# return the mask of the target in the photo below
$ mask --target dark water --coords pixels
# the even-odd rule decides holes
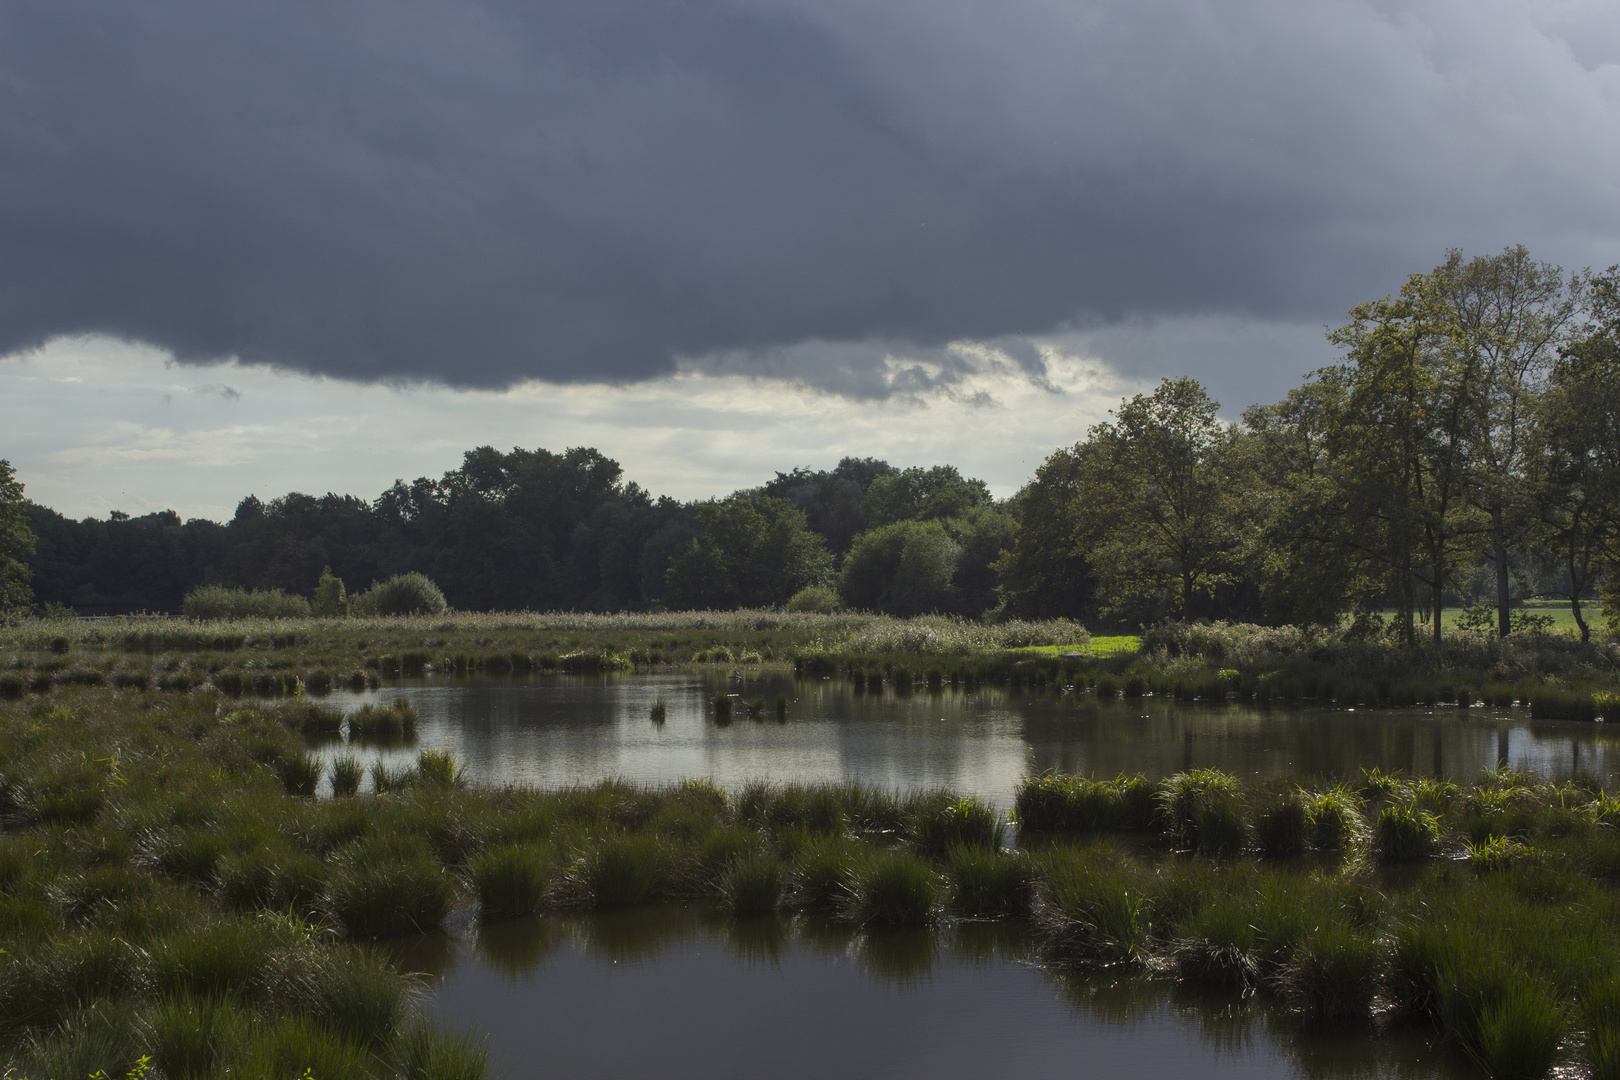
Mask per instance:
[[[1158,982],[1071,977],[1033,964],[1016,932],[971,925],[931,934],[873,937],[800,919],[736,924],[712,913],[669,909],[597,916],[543,917],[400,944],[408,964],[433,976],[433,1007],[440,1017],[489,1033],[496,1061],[515,1078],[983,1077],[1424,1077],[1468,1075],[1449,1054],[1414,1036],[1313,1035],[1262,1003],[1186,997]],[[1109,776],[1125,771],[1161,776],[1194,766],[1217,766],[1246,777],[1282,774],[1346,777],[1371,767],[1466,780],[1502,763],[1550,777],[1592,772],[1613,787],[1620,747],[1603,725],[1530,721],[1523,710],[1277,708],[1185,705],[1159,700],[1099,702],[1087,695],[1001,691],[858,695],[844,682],[766,675],[735,684],[722,675],[660,674],[497,681],[421,680],[362,695],[333,695],[339,705],[408,697],[423,722],[412,746],[355,746],[361,756],[407,762],[419,748],[451,747],[475,784],[560,785],[616,777],[653,783],[703,775],[730,789],[752,780],[859,780],[901,790],[941,786],[979,795],[1006,809],[1019,778],[1047,768]],[[767,701],[767,717],[717,723],[710,702],[726,690]],[[667,702],[666,722],[653,724],[648,711],[659,696]],[[778,693],[791,698],[784,720],[773,714]]]
[[[1273,708],[1175,703],[1158,699],[1099,702],[1089,695],[984,689],[968,692],[855,694],[846,682],[763,675],[737,684],[722,675],[660,674],[613,677],[539,677],[525,681],[422,680],[364,694],[334,694],[332,701],[351,709],[366,700],[409,698],[423,718],[414,746],[356,747],[363,757],[408,760],[421,748],[451,747],[475,783],[554,786],[614,777],[657,783],[701,775],[731,789],[752,780],[857,780],[903,790],[939,786],[979,795],[1007,808],[1020,777],[1049,768],[1108,777],[1124,771],[1161,776],[1192,767],[1217,766],[1245,777],[1285,774],[1338,778],[1372,767],[1468,781],[1501,763],[1552,778],[1586,771],[1613,787],[1620,769],[1620,729],[1612,735],[1603,725],[1529,720],[1526,710]],[[768,702],[764,720],[748,719],[740,706],[730,724],[717,724],[710,701],[725,690]],[[649,719],[651,704],[661,696],[667,703],[666,722],[658,726]],[[790,697],[785,721],[775,717],[777,695]]]
[[[1184,1078],[1454,1078],[1468,1075],[1451,1053],[1412,1033],[1370,1038],[1358,1033],[1314,1034],[1262,1002],[1187,996],[1160,982],[1076,976],[1034,965],[1015,930],[971,923],[947,932],[873,936],[815,922],[768,919],[737,924],[711,911],[666,908],[574,918],[542,917],[478,929],[461,938],[440,934],[399,948],[405,965],[434,975],[433,1006],[441,1019],[489,1033],[493,1061],[511,1077],[721,1079],[734,1078],[1022,1078],[1128,1077],[1137,1080]]]

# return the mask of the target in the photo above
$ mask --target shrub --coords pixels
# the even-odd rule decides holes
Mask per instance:
[[[305,618],[311,614],[310,604],[306,599],[277,590],[251,590],[235,589],[217,585],[204,585],[194,589],[183,599],[182,610],[187,618],[197,621],[209,621],[260,618],[264,619]]]
[[[551,862],[548,849],[526,844],[506,844],[486,849],[468,862],[468,873],[482,906],[486,919],[494,920],[530,914],[538,909],[546,886]]]
[[[1440,834],[1439,823],[1434,815],[1405,803],[1396,803],[1383,808],[1376,819],[1375,830],[1375,843],[1379,857],[1386,862],[1402,862],[1413,861],[1427,857],[1437,849]]]
[[[443,614],[448,606],[442,591],[423,573],[411,572],[397,575],[372,587],[353,599],[351,610],[355,615],[370,616],[431,615]]]
[[[855,893],[850,913],[855,920],[867,926],[902,928],[927,926],[934,918],[937,893],[933,872],[927,863],[915,856],[902,852],[891,852],[876,856],[860,871],[855,884]]]
[[[332,573],[330,565],[323,569],[314,591],[312,608],[315,615],[324,617],[341,616],[347,614],[349,602],[344,582]]]
[[[832,614],[843,610],[843,606],[836,589],[824,586],[809,586],[794,594],[787,603],[787,611],[823,614]]]
[[[740,917],[765,915],[775,911],[783,892],[785,880],[782,864],[773,856],[758,854],[745,857],[733,863],[723,877],[723,893],[733,913]]]

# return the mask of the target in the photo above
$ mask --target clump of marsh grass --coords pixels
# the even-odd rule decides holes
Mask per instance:
[[[351,796],[357,793],[363,776],[363,770],[358,759],[352,754],[345,754],[333,760],[330,773],[330,782],[334,797]]]
[[[1167,833],[1178,843],[1195,850],[1227,854],[1241,849],[1248,838],[1241,791],[1235,776],[1213,769],[1197,769],[1173,775],[1162,783],[1158,796],[1161,820]]]
[[[1259,811],[1255,818],[1254,827],[1255,841],[1262,854],[1275,859],[1299,855],[1305,851],[1309,838],[1309,815],[1305,797],[1299,791],[1289,791]]]
[[[445,1029],[437,1030],[420,1021],[405,1032],[400,1053],[402,1080],[484,1080],[488,1067],[488,1047],[486,1038],[471,1032]]]
[[[1132,777],[1111,782],[1087,779],[1051,772],[1024,780],[1015,792],[1014,817],[1020,830],[1030,832],[1102,832],[1127,827],[1137,808],[1129,804],[1140,801],[1140,794],[1152,795],[1144,780],[1139,786]]]
[[[1581,999],[1580,1018],[1586,1034],[1586,1056],[1593,1080],[1620,1080],[1620,977],[1611,976],[1588,986]]]
[[[632,834],[611,837],[603,841],[585,856],[582,878],[594,906],[605,910],[642,905],[656,898],[666,878],[666,855],[654,836]]]
[[[214,872],[218,895],[228,904],[240,909],[293,910],[307,913],[324,887],[326,873],[324,863],[276,836],[267,843],[241,847],[224,854],[218,859]]]
[[[1362,1022],[1367,1018],[1382,977],[1383,954],[1375,935],[1340,925],[1328,924],[1314,930],[1297,944],[1278,980],[1284,996],[1294,1010],[1312,1022],[1329,1024]]]
[[[1247,906],[1233,899],[1224,897],[1205,903],[1184,925],[1182,938],[1174,944],[1172,952],[1178,975],[1183,981],[1245,993],[1255,988],[1261,975],[1257,954],[1257,930]]]
[[[733,699],[728,694],[719,694],[714,698],[713,703],[716,721],[720,723],[729,723],[732,717],[733,705]]]
[[[1374,838],[1376,850],[1381,861],[1394,863],[1415,861],[1432,855],[1438,847],[1440,836],[1439,822],[1435,816],[1408,803],[1393,803],[1380,810],[1374,825]]]
[[[667,713],[667,702],[663,695],[659,695],[651,705],[649,713],[651,721],[657,725],[665,724]]]
[[[180,995],[160,1002],[144,1020],[145,1041],[154,1064],[168,1077],[184,1078],[212,1076],[221,1071],[246,1038],[251,1019],[229,998]]]
[[[488,848],[471,859],[467,865],[467,871],[487,920],[498,920],[530,914],[538,910],[546,888],[552,860],[548,849],[534,844],[509,843]]]
[[[454,898],[454,885],[423,838],[409,835],[380,835],[361,840],[339,855],[322,901],[327,911],[355,938],[384,938],[411,932],[422,933],[437,927],[449,912]]]
[[[411,738],[415,735],[419,722],[419,715],[414,707],[405,699],[401,698],[384,705],[367,704],[347,718],[350,738],[389,739]]]
[[[1151,905],[1135,868],[1114,848],[1101,846],[1085,850],[1057,849],[1040,859],[1042,873],[1038,927],[1047,953],[1057,958],[1133,964],[1148,957]]]
[[[929,925],[935,919],[938,891],[933,871],[927,862],[906,852],[886,852],[873,857],[857,873],[848,913],[853,920],[868,927],[893,928],[913,928]]]
[[[725,873],[722,884],[722,893],[733,914],[739,917],[761,916],[774,912],[780,902],[786,883],[784,868],[779,860],[767,854],[756,854],[746,856],[732,863]]]
[[[307,798],[314,795],[323,771],[323,765],[320,760],[306,755],[297,755],[281,761],[277,763],[277,773],[286,792],[290,795]]]
[[[1362,819],[1353,795],[1340,787],[1310,794],[1305,800],[1306,826],[1311,847],[1320,851],[1338,851],[1350,847],[1362,829]]]
[[[1507,986],[1496,1000],[1484,1008],[1479,1018],[1477,1037],[1470,1053],[1494,1080],[1541,1080],[1548,1075],[1555,1063],[1567,1023],[1567,1014],[1552,990],[1537,979],[1514,981]]]
[[[416,775],[417,781],[426,787],[437,789],[461,788],[466,786],[465,772],[457,763],[452,753],[447,749],[424,750],[419,753]]]
[[[940,857],[953,848],[965,846],[999,849],[1004,838],[1005,826],[994,808],[971,797],[951,798],[922,798],[912,813],[911,834],[913,842],[920,851]]]
[[[845,909],[852,903],[861,869],[867,858],[866,848],[856,842],[842,837],[801,832],[784,834],[782,841],[794,863],[793,885],[794,901],[799,906],[826,911]]]
[[[1034,868],[1029,859],[1021,854],[1008,854],[983,845],[963,845],[950,849],[944,868],[950,883],[951,907],[959,913],[970,916],[989,917],[1028,914],[1033,899],[1035,880]]]

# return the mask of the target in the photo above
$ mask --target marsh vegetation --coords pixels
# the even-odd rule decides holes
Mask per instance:
[[[1217,771],[1094,779],[1052,773],[1028,778],[1011,808],[1019,845],[1008,849],[1003,816],[975,798],[943,791],[892,792],[856,784],[748,785],[726,792],[700,780],[658,787],[611,783],[557,790],[469,788],[450,754],[429,749],[364,795],[310,761],[324,721],[306,702],[247,704],[215,693],[73,688],[0,706],[0,886],[8,952],[0,960],[0,1020],[18,1075],[120,1075],[147,1053],[167,1075],[208,1075],[261,1059],[319,1075],[477,1076],[477,1045],[421,1026],[409,981],[369,943],[434,929],[458,910],[489,922],[543,911],[612,910],[679,902],[716,905],[740,919],[811,912],[872,934],[986,918],[1013,920],[1048,964],[1098,966],[1232,994],[1264,994],[1307,1024],[1416,1025],[1449,1040],[1494,1075],[1538,1075],[1555,1061],[1585,1062],[1598,1076],[1616,1040],[1614,958],[1620,942],[1620,803],[1594,785],[1495,772],[1468,786],[1372,771],[1345,785],[1249,784]]]

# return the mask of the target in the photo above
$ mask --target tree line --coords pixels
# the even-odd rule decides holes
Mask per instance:
[[[1472,259],[1454,251],[1433,271],[1411,275],[1396,294],[1356,306],[1328,337],[1339,356],[1275,404],[1252,406],[1230,424],[1196,379],[1176,378],[1129,399],[1073,446],[1056,450],[1014,498],[996,501],[985,484],[950,466],[900,468],[872,458],[846,458],[829,470],[797,468],[729,497],[686,503],[648,493],[598,450],[474,449],[438,480],[398,481],[373,500],[333,494],[243,498],[230,522],[184,521],[171,512],[75,521],[24,500],[9,466],[0,465],[0,596],[15,609],[31,581],[34,607],[92,612],[177,611],[190,590],[209,584],[313,595],[324,574],[355,592],[406,573],[426,574],[456,609],[610,610],[842,605],[901,614],[1065,616],[1130,627],[1169,617],[1344,625],[1410,642],[1439,631],[1442,608],[1466,606],[1465,622],[1501,635],[1515,630],[1515,602],[1529,593],[1567,597],[1583,639],[1591,633],[1593,599],[1620,623],[1620,596],[1608,568],[1620,565],[1620,270],[1567,274],[1518,247]]]

